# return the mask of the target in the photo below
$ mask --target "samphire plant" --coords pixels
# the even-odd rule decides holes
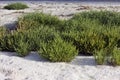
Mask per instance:
[[[55,40],[53,39],[57,36],[55,35],[60,35],[54,30],[56,29],[50,28],[48,27],[50,26],[46,26],[40,25],[42,26],[38,26],[40,27],[35,29],[30,29],[26,32],[29,32],[27,34],[29,41],[29,42],[31,46],[31,50],[35,51],[39,49],[40,47],[40,41],[46,41],[44,42]]]
[[[5,6],[4,5],[4,9],[13,10],[18,10],[28,8],[28,6],[27,5],[23,3],[18,2],[16,3],[12,3]]]
[[[19,25],[17,25],[19,29],[25,30],[39,28],[41,25],[46,26],[46,25],[50,27],[55,27],[63,23],[62,22],[59,18],[58,20],[58,17],[49,15],[50,14],[38,13],[30,13],[26,15],[25,15],[20,18],[19,17],[18,24]]]
[[[69,43],[64,41],[60,38],[59,37],[55,39],[54,40],[47,43],[46,42],[42,42],[40,43],[41,47],[40,45],[40,50],[38,52],[40,55],[44,57],[53,62],[69,62],[73,59],[75,58],[75,57],[78,53],[78,51],[77,51],[75,46],[72,45],[72,43]]]

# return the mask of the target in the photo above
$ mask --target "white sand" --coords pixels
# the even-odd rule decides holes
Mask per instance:
[[[0,3],[0,25],[5,25],[12,26],[12,22],[13,23],[18,20],[16,19],[21,16],[19,15],[25,14],[23,13],[36,12],[41,12],[48,13],[52,15],[55,15],[61,18],[65,18],[64,19],[72,17],[72,15],[78,12],[84,11],[97,10],[107,10],[116,11],[120,11],[120,5],[119,5],[120,3],[80,3],[82,2],[76,3],[70,3],[72,2],[67,3],[66,1],[66,3],[60,2],[62,3],[54,2],[36,2],[38,3],[32,2],[27,2],[26,5],[27,3],[30,8],[22,10],[9,10],[3,9],[4,6],[8,4],[9,3],[1,2]]]
[[[98,66],[96,65],[94,60],[93,57],[90,57],[78,56],[70,63],[52,63],[40,57],[37,53],[33,52],[29,55],[23,58],[19,57],[16,56],[15,53],[5,52],[0,52],[0,80],[120,80],[120,67],[104,66],[106,65],[100,66]]]
[[[104,66],[97,66],[93,58],[94,57],[90,57],[78,56],[70,63],[52,63],[40,57],[37,54],[33,53],[32,53],[28,56],[23,58],[19,57],[16,56],[15,53],[1,52],[0,53],[0,80],[120,80],[120,67],[115,67],[103,65]],[[120,5],[118,4],[90,4],[72,3],[35,3],[31,2],[33,3],[27,3],[30,7],[30,8],[23,10],[7,10],[3,9],[3,6],[7,5],[7,3],[0,3],[0,25],[6,25],[9,27],[14,27],[14,24],[18,17],[20,17],[22,14],[30,12],[36,12],[34,11],[48,13],[55,15],[61,18],[70,18],[74,13],[89,10],[105,10],[120,11]]]

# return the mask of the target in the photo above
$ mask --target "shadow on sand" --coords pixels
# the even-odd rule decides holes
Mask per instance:
[[[9,30],[14,30],[18,27],[16,26],[17,22],[16,21],[14,22],[3,25]]]
[[[97,65],[93,56],[76,56],[76,57],[70,64],[74,65],[83,66],[88,65],[89,66],[93,66]]]
[[[11,57],[17,57],[22,58],[28,60],[35,61],[48,62],[49,62],[49,61],[39,56],[37,52],[30,52],[30,54],[24,57],[21,57],[17,56],[16,52],[0,52],[0,55],[5,55]]]
[[[47,60],[39,55],[37,52],[31,52],[28,56],[25,56],[25,57],[19,57],[19,56],[17,56],[16,52],[0,52],[0,55],[5,55],[10,57],[19,57],[19,58],[22,58],[27,60],[31,60],[31,61],[38,61],[38,62],[51,62],[49,60]],[[97,65],[93,56],[76,56],[76,58],[69,63],[67,63],[72,65],[78,65],[78,66],[94,66]],[[52,62],[51,63],[52,63]]]

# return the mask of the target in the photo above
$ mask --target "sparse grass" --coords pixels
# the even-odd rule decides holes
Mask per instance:
[[[56,17],[57,16],[52,16],[47,14],[39,13],[33,13],[27,14],[20,18],[19,18],[17,26],[17,30],[14,31],[2,37],[1,40],[3,41],[1,49],[11,51],[9,50],[16,51],[25,56],[28,52],[33,50],[39,52],[39,54],[48,59],[55,62],[58,61],[63,61],[68,62],[72,60],[77,54],[78,50],[81,55],[81,53],[85,55],[94,55],[97,63],[99,64],[103,64],[105,59],[106,62],[109,56],[110,58],[112,53],[113,54],[112,59],[114,59],[113,63],[119,65],[119,60],[117,56],[116,58],[116,53],[118,56],[119,51],[113,50],[116,45],[118,49],[120,46],[120,13],[116,12],[103,11],[97,12],[98,11],[93,11],[91,12],[85,12],[79,13],[75,15],[71,19],[67,20],[61,20]],[[15,36],[14,32],[22,35],[18,36],[20,35]],[[21,42],[20,37],[22,37],[22,41]]]
[[[29,8],[28,7],[26,4],[17,2],[18,3],[12,3],[5,6],[4,9],[13,10],[17,10]]]

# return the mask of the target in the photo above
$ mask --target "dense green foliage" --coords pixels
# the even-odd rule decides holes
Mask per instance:
[[[14,46],[13,44],[13,49],[16,51],[17,55],[23,57],[21,56],[25,56],[28,55],[31,49],[29,42],[30,44],[30,42],[26,33],[20,32],[14,32],[13,36],[12,34],[12,39],[11,39],[14,43],[13,42]]]
[[[19,18],[18,24],[18,28],[24,30],[22,29],[26,30],[25,29],[27,30],[30,29],[39,28],[42,24],[44,26],[48,25],[49,27],[53,27],[54,25],[54,27],[60,24],[62,21],[57,18],[56,16],[52,16],[48,14],[38,13],[29,13],[29,14],[22,16],[24,17]]]
[[[79,14],[77,14],[71,19],[78,20],[84,20],[82,19],[88,20],[86,19],[98,21],[98,23],[100,23],[102,25],[118,25],[119,27],[120,23],[120,13],[107,11],[102,11],[98,12],[96,11],[93,11],[89,12],[83,12]]]
[[[25,4],[21,3],[16,2],[18,3],[12,3],[5,6],[4,9],[13,10],[18,10],[27,8],[29,7]]]
[[[103,64],[107,62],[109,62],[115,65],[120,65],[119,62],[120,57],[119,59],[120,37],[120,13],[116,12],[102,11],[98,12],[96,11],[92,11],[90,12],[82,12],[75,15],[70,19],[68,20],[61,20],[56,17],[57,16],[52,16],[47,14],[39,13],[30,13],[20,18],[19,19],[17,25],[17,30],[12,31],[7,34],[3,34],[4,32],[6,33],[6,30],[0,33],[0,35],[2,34],[3,36],[0,36],[0,40],[1,40],[0,46],[1,50],[15,51],[17,52],[19,56],[23,56],[27,55],[30,51],[38,51],[39,54],[48,59],[55,62],[58,61],[63,61],[68,62],[72,60],[77,54],[77,51],[79,51],[79,54],[90,55],[94,55],[95,59],[98,64]]]
[[[78,53],[75,46],[74,46],[70,43],[64,41],[60,38],[58,37],[52,41],[48,42],[42,42],[40,43],[41,47],[40,46],[39,54],[48,59],[51,61],[56,62],[68,62],[72,60],[73,58],[74,60],[74,58],[77,54]]]

